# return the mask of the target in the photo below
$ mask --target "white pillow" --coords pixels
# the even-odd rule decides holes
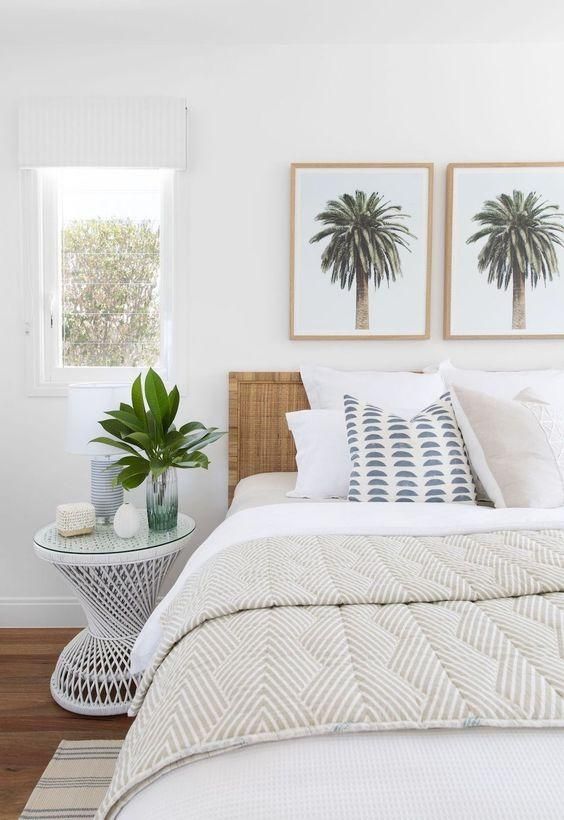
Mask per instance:
[[[528,388],[532,389],[544,400],[552,404],[564,406],[564,370],[547,369],[543,370],[529,370],[499,371],[477,370],[456,368],[448,361],[444,361],[439,366],[439,373],[448,389],[459,386],[501,398],[512,399],[519,392]]]
[[[295,489],[287,493],[288,497],[317,499],[330,498],[347,498],[351,465],[345,425],[344,412],[335,410],[305,410],[286,413],[287,423],[295,441],[297,452],[296,459],[298,474]]]
[[[497,507],[523,507],[550,508],[564,506],[564,409],[545,403],[530,391],[522,391],[514,400],[500,398],[458,386],[451,390],[455,410],[473,466],[487,493]]]
[[[353,395],[363,402],[377,405],[387,410],[408,418],[414,415],[423,407],[430,406],[444,391],[443,382],[439,372],[415,373],[404,371],[391,372],[379,371],[342,371],[320,366],[302,366],[300,371],[303,383],[312,409],[342,409],[344,394]]]

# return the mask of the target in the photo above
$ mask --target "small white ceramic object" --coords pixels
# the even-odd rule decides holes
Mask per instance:
[[[96,520],[94,507],[91,503],[86,502],[82,503],[71,503],[58,505],[56,511],[56,524],[58,532],[61,536],[68,537],[77,535],[90,534],[94,529]]]
[[[132,504],[124,503],[118,509],[115,515],[113,525],[114,531],[118,537],[125,539],[130,538],[136,535],[140,528],[140,520],[137,510]]]

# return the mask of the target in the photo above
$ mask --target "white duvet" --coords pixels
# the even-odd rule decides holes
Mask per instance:
[[[120,814],[120,820],[311,820],[473,820],[553,820],[564,817],[564,729],[477,729],[473,730],[402,731],[360,736],[303,738],[240,749],[191,764],[163,776],[132,799]],[[191,557],[177,582],[147,623],[134,648],[133,668],[140,671],[148,664],[160,639],[159,616],[189,575],[230,544],[267,536],[291,534],[393,534],[438,535],[507,529],[564,528],[564,509],[495,509],[470,505],[411,504],[407,505],[334,502],[299,504],[280,503],[240,509],[225,520]]]

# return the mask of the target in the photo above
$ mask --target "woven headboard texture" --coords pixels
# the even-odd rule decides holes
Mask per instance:
[[[231,502],[237,482],[247,476],[262,472],[295,471],[295,449],[292,436],[287,427],[285,413],[310,408],[299,372],[230,372],[229,377],[229,502]]]

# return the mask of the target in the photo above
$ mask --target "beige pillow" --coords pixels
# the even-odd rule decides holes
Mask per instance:
[[[548,508],[564,506],[564,409],[545,403],[529,390],[524,390],[513,400],[502,399],[458,386],[451,388],[453,403],[473,468],[496,507],[525,507]]]

